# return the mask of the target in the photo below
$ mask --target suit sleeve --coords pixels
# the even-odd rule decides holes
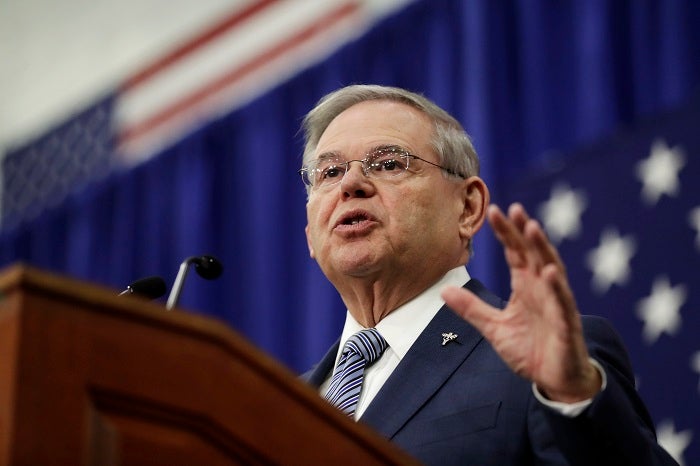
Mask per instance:
[[[593,399],[592,404],[576,418],[568,418],[538,403],[533,403],[532,410],[541,412],[532,413],[533,420],[544,417],[553,434],[556,447],[571,465],[674,465],[678,464],[657,442],[652,420],[634,385],[634,377],[627,353],[618,335],[606,320],[598,317],[585,316],[582,321],[590,355],[600,363],[605,371],[608,381],[607,387]]]

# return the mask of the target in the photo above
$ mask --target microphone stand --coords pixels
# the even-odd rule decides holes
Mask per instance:
[[[181,264],[170,294],[166,303],[166,309],[171,310],[177,305],[190,265],[194,264],[199,275],[203,278],[208,280],[212,280],[218,277],[222,271],[222,265],[214,256],[194,256],[186,258]]]
[[[169,310],[173,309],[179,301],[180,296],[184,283],[186,277],[189,270],[189,265],[195,260],[199,258],[195,257],[189,257],[183,261],[180,265],[177,275],[170,294],[166,303],[166,309]]]

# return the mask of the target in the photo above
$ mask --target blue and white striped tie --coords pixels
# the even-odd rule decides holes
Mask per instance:
[[[350,416],[354,415],[362,386],[365,368],[378,359],[387,347],[387,343],[375,328],[369,328],[361,331],[351,336],[346,343],[334,372],[325,398],[340,409]]]

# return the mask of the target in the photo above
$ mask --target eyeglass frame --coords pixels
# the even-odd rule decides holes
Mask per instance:
[[[360,162],[364,176],[370,178],[371,168],[370,162],[371,158],[384,153],[393,153],[398,154],[397,157],[405,159],[405,168],[396,172],[392,177],[396,177],[407,172],[410,166],[410,160],[420,160],[434,167],[441,169],[451,175],[466,179],[467,176],[452,169],[435,163],[413,154],[400,147],[389,146],[377,148],[367,153],[363,159],[356,159],[343,161],[328,168],[338,168],[345,167],[342,175],[337,177],[337,181],[333,181],[322,186],[328,187],[332,186],[340,182],[348,171],[352,162]],[[312,179],[308,174],[314,170],[308,165],[298,170],[304,184],[308,189],[314,189],[316,185],[311,181]],[[339,155],[331,153],[329,158],[342,159]],[[322,158],[318,158],[313,163],[318,164]]]

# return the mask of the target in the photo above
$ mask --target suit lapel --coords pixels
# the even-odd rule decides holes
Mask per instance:
[[[419,337],[371,403],[361,418],[362,422],[370,426],[388,438],[392,438],[402,427],[429,399],[445,382],[464,361],[483,338],[480,333],[446,306],[443,306]],[[490,293],[478,282],[471,280],[465,287],[476,293],[480,298],[495,306],[502,307],[502,301]],[[443,333],[457,333],[457,338],[443,345]]]
[[[303,379],[312,386],[317,388],[321,386],[326,379],[332,372],[335,366],[335,361],[339,346],[340,340],[337,340],[327,352],[322,359],[313,369],[302,375],[302,379]]]

